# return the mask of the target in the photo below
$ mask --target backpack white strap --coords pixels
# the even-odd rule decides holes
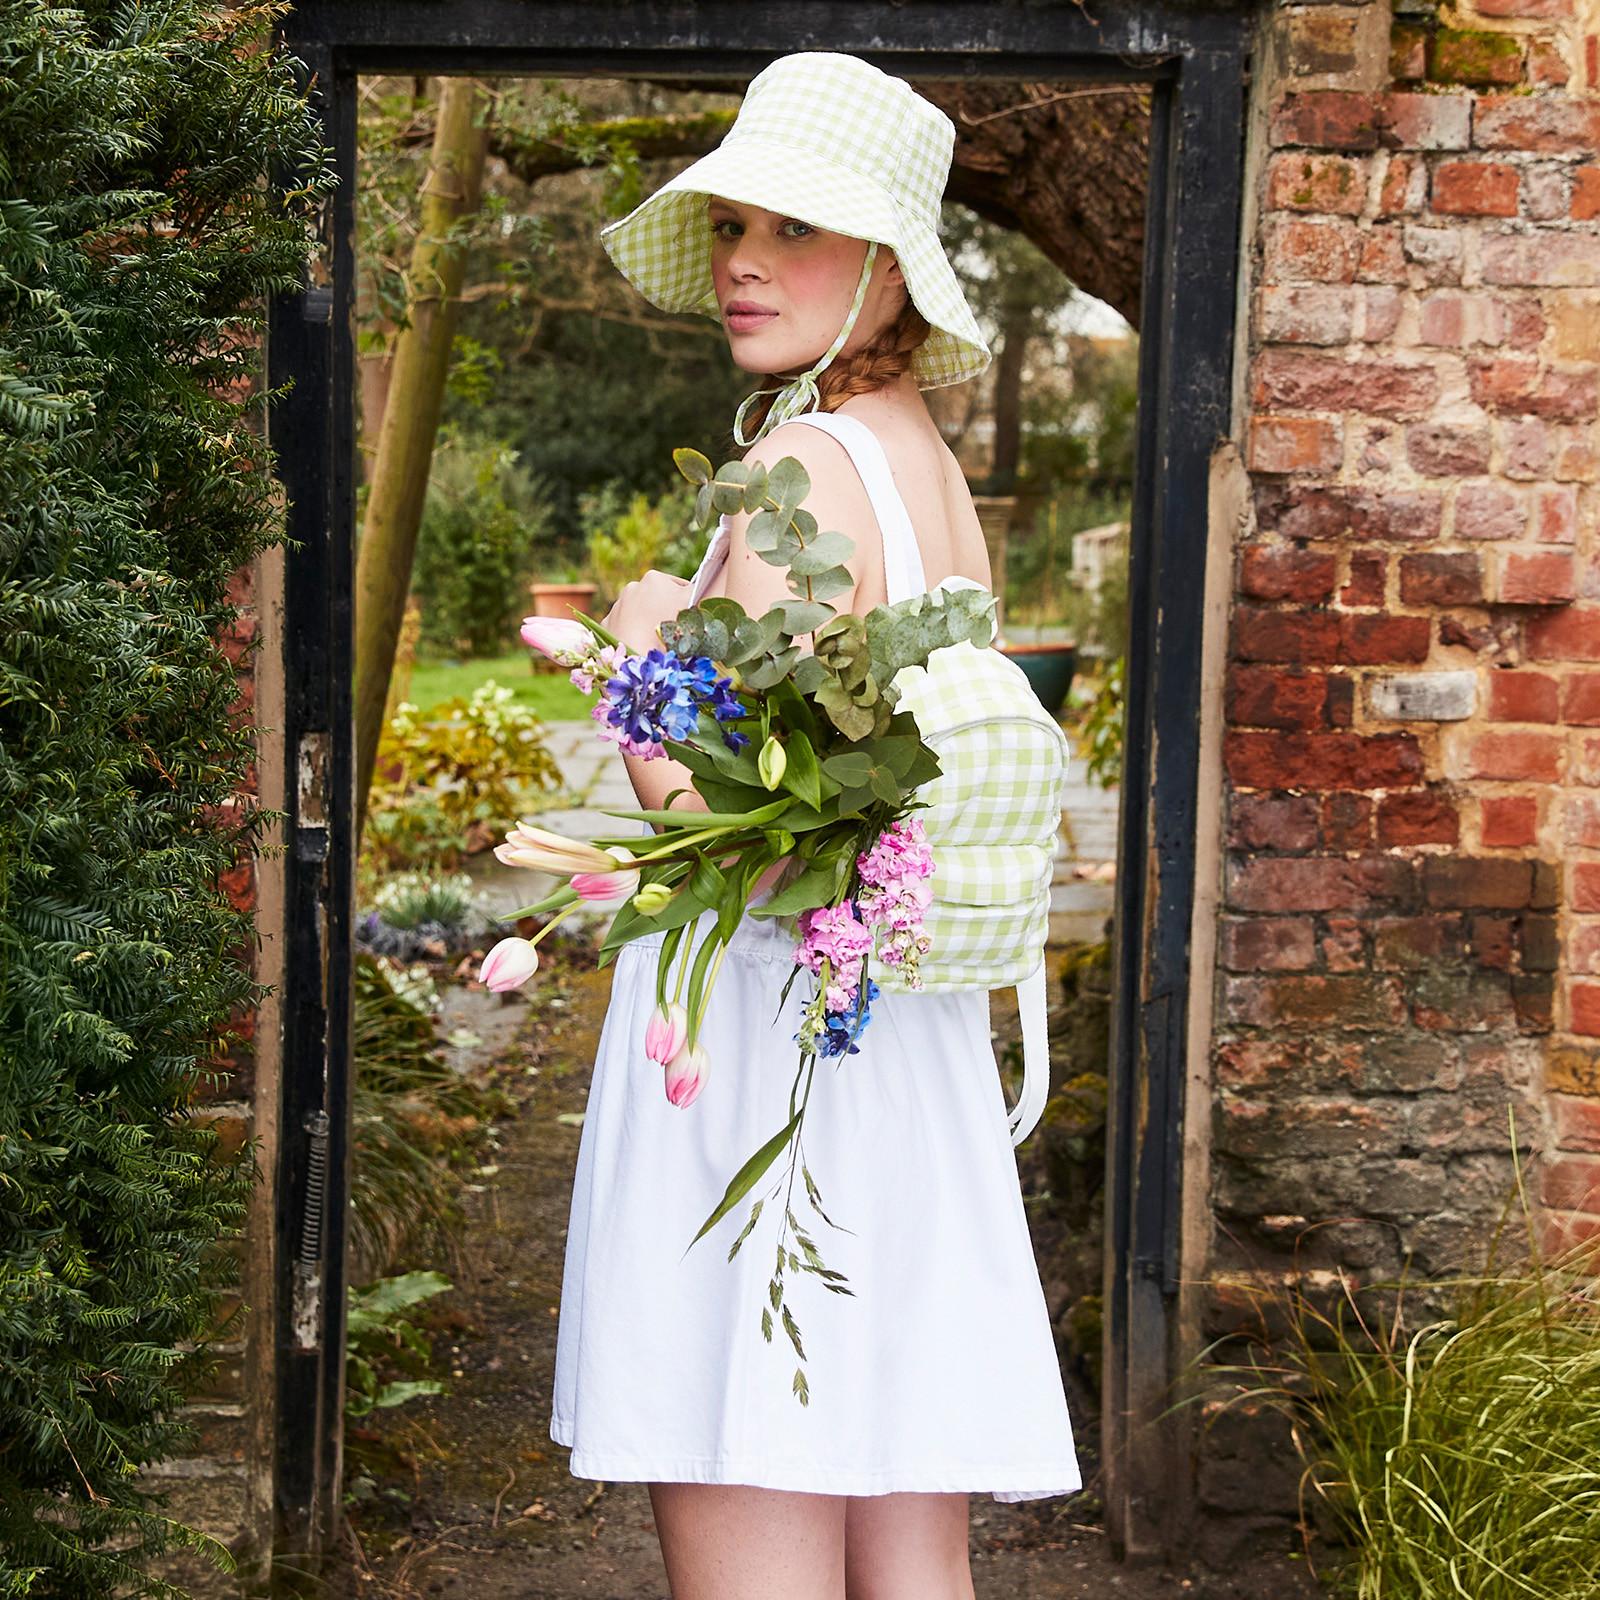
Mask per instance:
[[[1019,1145],[1033,1130],[1042,1113],[1049,1087],[1049,1052],[1046,997],[1046,969],[1042,959],[1038,968],[1016,985],[1021,1026],[1024,1064],[1024,1081],[1017,1103],[1008,1113],[1012,1146]]]
[[[892,469],[877,435],[858,418],[840,413],[811,411],[788,420],[809,424],[833,435],[846,450],[863,483],[880,530],[883,552],[886,594],[889,605],[927,592],[925,570],[910,513],[894,482]]]

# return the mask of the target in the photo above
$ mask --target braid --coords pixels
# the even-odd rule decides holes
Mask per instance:
[[[817,409],[826,412],[837,410],[849,397],[874,391],[890,383],[910,368],[915,353],[929,335],[931,328],[908,294],[897,317],[861,348],[836,357],[816,379],[820,398]],[[752,432],[760,429],[777,397],[773,392],[752,406],[750,419],[745,426]],[[785,380],[781,374],[765,374],[758,387],[781,386]]]

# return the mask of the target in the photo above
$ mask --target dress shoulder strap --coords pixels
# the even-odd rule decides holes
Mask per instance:
[[[911,517],[896,485],[887,455],[874,432],[858,418],[837,412],[808,411],[788,420],[815,426],[835,436],[848,453],[867,492],[881,533],[887,601],[891,604],[927,592],[925,570]]]

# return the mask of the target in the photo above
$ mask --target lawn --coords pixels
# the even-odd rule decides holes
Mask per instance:
[[[587,718],[593,698],[582,694],[573,686],[564,672],[532,672],[529,651],[520,651],[499,657],[457,661],[418,661],[413,668],[408,699],[424,712],[454,697],[466,697],[489,679],[514,690],[517,701],[531,705],[547,723]]]

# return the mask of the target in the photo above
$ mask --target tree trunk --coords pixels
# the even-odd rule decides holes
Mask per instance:
[[[458,220],[479,207],[488,128],[474,125],[476,112],[486,103],[471,78],[442,79],[432,154],[422,188],[418,232],[408,276],[408,322],[397,338],[357,561],[355,592],[355,693],[357,817],[363,823],[397,642],[403,619],[448,368],[464,265],[460,248],[447,245],[444,237]]]

